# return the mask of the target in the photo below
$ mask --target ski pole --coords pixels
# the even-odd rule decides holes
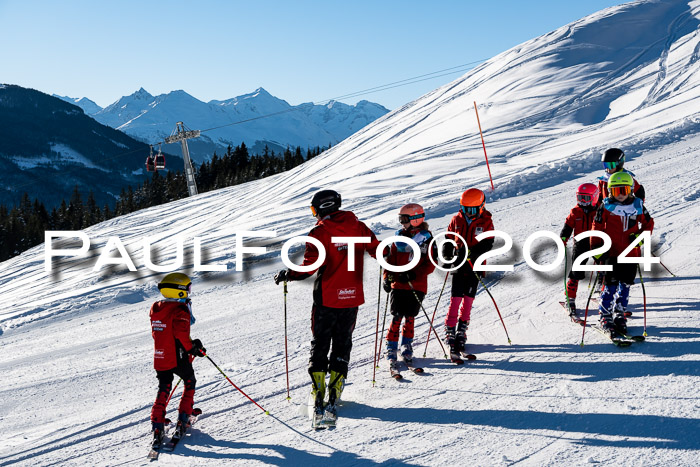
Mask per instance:
[[[381,336],[379,342],[379,348],[376,359],[376,363],[375,368],[377,368],[379,363],[384,335],[386,319],[386,317],[388,309],[390,294],[387,294],[387,295],[384,314],[383,321],[382,330],[380,336]]]
[[[467,260],[471,267],[472,271],[475,275],[492,300],[493,302],[501,322],[505,332],[509,344],[512,344],[511,340],[508,334],[507,329],[504,322],[499,309],[494,298],[485,284],[479,275],[474,269],[471,260],[467,259]]]
[[[659,261],[659,262],[664,269],[670,274],[674,277],[678,277],[668,269],[663,263],[664,262]],[[640,279],[641,277],[641,272],[640,274]]]
[[[445,287],[450,271],[447,271],[443,285],[437,301],[435,307],[434,312],[430,321],[431,328],[433,327],[434,319],[441,297],[444,291]],[[427,350],[429,342],[431,335],[430,328],[429,330],[427,338],[423,356],[425,358],[427,354]]]
[[[582,348],[584,345],[584,341],[586,326],[587,318],[589,307],[589,306],[595,287],[593,287],[590,291],[586,304],[585,312],[584,316],[583,329],[582,337],[580,345]],[[598,281],[599,272],[596,273],[595,283],[599,282]]]
[[[641,268],[639,264],[637,264],[640,277],[640,280],[643,292],[644,317],[644,328],[643,337],[647,337],[646,313],[646,296],[644,283]]]
[[[571,308],[570,303],[567,286],[567,276],[568,262],[568,258],[566,249],[566,245],[565,247],[565,251],[564,266],[565,266],[564,273],[564,284],[565,302],[567,306],[567,311],[571,313]]]
[[[287,336],[287,295],[288,291],[287,286],[287,281],[285,280],[283,284],[284,302],[284,325],[285,347],[285,359],[286,373],[287,395],[287,401],[291,400],[290,394],[289,379],[288,351]]]
[[[437,340],[439,343],[443,351],[444,356],[447,360],[448,356],[442,343],[436,331],[433,326],[432,322],[431,322],[425,309],[411,282],[412,281],[408,281],[408,285],[409,285],[425,316],[429,323],[431,329],[435,335]]]
[[[251,398],[243,391],[231,381],[228,377],[219,367],[207,354],[204,355],[214,366],[224,377],[231,385],[259,408],[267,415],[270,415],[269,412],[259,405],[256,401]]]
[[[588,289],[592,288],[591,287],[592,280],[593,276],[593,271],[591,271],[591,273],[589,277]]]
[[[378,292],[377,313],[375,335],[375,342],[373,358],[373,376],[372,381],[374,385],[375,379],[376,370],[377,362],[377,350],[379,327],[379,321],[381,301],[381,291],[383,278],[382,277],[382,268],[380,265],[379,272],[379,283]]]

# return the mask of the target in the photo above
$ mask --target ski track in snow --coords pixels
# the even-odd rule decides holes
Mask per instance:
[[[700,123],[697,64],[698,44],[696,2],[691,16],[675,2],[661,16],[650,2],[641,12],[675,26],[641,44],[637,53],[623,52],[603,75],[575,68],[558,76],[550,58],[571,59],[578,35],[635,7],[610,8],[501,54],[469,74],[376,121],[321,156],[285,174],[140,211],[85,229],[93,242],[88,258],[55,260],[51,276],[44,272],[42,244],[0,265],[0,284],[11,305],[1,310],[0,465],[146,465],[150,408],[157,390],[147,309],[158,296],[156,284],[162,275],[144,270],[140,241],[146,235],[154,235],[153,260],[159,264],[173,262],[175,233],[185,237],[185,270],[194,278],[192,338],[201,338],[214,362],[243,390],[270,412],[268,417],[233,388],[207,360],[196,359],[197,389],[194,403],[205,411],[176,452],[160,454],[166,465],[317,465],[336,464],[451,465],[697,465],[699,453],[700,321],[699,165]],[[514,272],[488,273],[486,281],[498,304],[512,341],[510,346],[489,296],[481,288],[475,300],[467,347],[479,358],[460,367],[445,360],[433,335],[426,358],[421,360],[429,327],[422,313],[416,319],[415,351],[425,375],[403,371],[404,381],[391,380],[383,358],[372,387],[372,358],[375,342],[378,267],[369,257],[365,262],[365,305],[360,307],[349,375],[336,430],[315,432],[300,412],[310,389],[307,371],[312,280],[289,283],[288,308],[290,402],[286,400],[282,289],[272,283],[272,274],[283,267],[278,252],[284,239],[307,233],[313,224],[307,205],[314,191],[331,186],[343,194],[344,204],[384,238],[395,232],[397,208],[411,200],[423,204],[433,233],[444,232],[465,186],[489,186],[473,112],[473,99],[478,102],[496,188],[486,199],[497,228],[512,235],[515,248],[495,262],[515,265]],[[524,263],[522,248],[527,236],[542,229],[558,233],[575,200],[575,187],[600,175],[599,153],[613,141],[628,154],[627,166],[647,188],[646,204],[654,219],[653,250],[678,277],[672,277],[658,265],[645,275],[648,341],[620,350],[589,328],[581,348],[581,327],[572,323],[557,302],[563,298],[563,265],[550,273],[537,273]],[[120,267],[91,270],[109,235],[119,235],[140,272],[125,274]],[[245,259],[246,272],[235,273],[235,231],[275,230],[277,239],[247,240],[247,245],[267,245],[269,253]],[[629,110],[594,123],[581,124],[570,119],[580,106],[604,106],[597,98]],[[192,273],[192,240],[202,236],[207,263],[227,265],[226,272]],[[640,335],[643,324],[642,289],[637,283],[631,290],[629,331]],[[431,316],[444,280],[443,272],[432,274],[424,308]],[[435,317],[439,334],[449,300],[448,284]],[[554,260],[554,248],[541,248],[535,255],[540,264]],[[642,101],[623,101],[631,88],[646,90]],[[587,280],[581,282],[577,305],[584,308]],[[662,61],[649,59],[649,51],[661,47]],[[180,391],[168,408],[174,419]],[[537,85],[548,82],[547,95]]]

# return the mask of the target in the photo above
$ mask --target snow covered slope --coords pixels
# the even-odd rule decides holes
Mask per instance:
[[[315,159],[287,173],[134,213],[86,229],[93,245],[89,258],[56,262],[54,275],[44,273],[43,245],[0,265],[0,285],[10,303],[0,311],[2,336],[0,406],[3,434],[0,440],[0,463],[97,465],[144,464],[147,447],[148,414],[156,390],[147,309],[156,298],[159,275],[145,270],[139,242],[148,234],[160,239],[152,249],[161,264],[174,260],[174,234],[185,237],[185,273],[192,262],[192,237],[203,237],[207,264],[226,265],[226,272],[193,273],[195,324],[192,331],[231,379],[272,414],[269,418],[233,389],[205,359],[195,362],[199,387],[195,400],[205,412],[182,447],[161,460],[181,464],[374,464],[579,465],[593,463],[625,465],[696,465],[700,452],[697,388],[700,384],[699,245],[696,236],[700,223],[697,152],[700,148],[700,94],[698,68],[700,1],[636,2],[600,12],[499,55],[467,75],[387,115]],[[467,342],[480,359],[460,369],[446,362],[434,338],[427,352],[425,377],[409,376],[403,384],[387,378],[383,361],[374,388],[371,384],[377,297],[377,265],[369,259],[366,269],[366,304],[360,309],[350,372],[337,431],[313,433],[299,411],[310,389],[307,374],[311,281],[290,283],[288,301],[291,401],[286,402],[282,292],[270,279],[282,266],[277,253],[284,238],[305,233],[314,225],[307,206],[314,191],[331,186],[342,193],[345,204],[384,238],[396,230],[396,210],[407,201],[422,203],[434,233],[444,231],[465,187],[484,188],[496,227],[512,235],[516,247],[500,261],[515,265],[514,273],[489,273],[486,282],[498,303],[513,344],[509,345],[488,294],[478,292]],[[624,148],[629,166],[647,189],[647,207],[655,218],[654,251],[678,277],[671,277],[658,267],[645,276],[649,341],[619,350],[598,334],[589,332],[581,349],[581,327],[572,324],[557,302],[563,294],[563,266],[550,273],[536,273],[525,264],[521,250],[527,236],[539,230],[558,232],[575,200],[575,187],[600,175],[599,151],[612,145]],[[235,272],[235,231],[275,230],[278,238],[264,242],[272,252],[248,259],[245,272]],[[126,274],[121,267],[91,271],[109,235],[122,239],[140,271]],[[473,106],[477,100],[496,188],[490,193]],[[642,332],[642,290],[632,288],[630,330]],[[435,273],[424,305],[431,314],[445,275]],[[419,357],[429,328],[425,317],[418,317],[416,336]],[[541,264],[554,260],[554,249],[542,249],[536,256]],[[444,320],[446,300],[443,296],[435,321]]]

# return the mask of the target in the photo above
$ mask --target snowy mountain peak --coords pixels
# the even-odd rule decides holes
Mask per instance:
[[[193,159],[200,161],[210,157],[214,151],[223,152],[228,145],[236,145],[242,142],[252,146],[257,142],[274,142],[278,147],[292,146],[311,147],[335,144],[388,112],[385,108],[377,104],[370,106],[351,106],[338,102],[333,102],[330,107],[305,104],[295,107],[271,94],[260,86],[252,92],[225,100],[212,100],[206,103],[200,101],[183,90],[179,90],[153,97],[144,90],[122,98],[94,116],[99,122],[119,129],[140,140],[152,142],[170,134],[177,121],[185,121],[190,128],[204,128],[223,127],[200,137],[190,148]],[[245,125],[227,126],[235,122],[246,122]]]
[[[131,94],[130,97],[132,97],[143,100],[147,99],[151,99],[154,97],[142,87],[139,90]]]
[[[54,93],[52,96],[73,104],[76,105],[82,109],[86,115],[93,115],[103,109],[101,107],[93,101],[85,97],[79,98],[74,98],[67,96],[61,96]]]

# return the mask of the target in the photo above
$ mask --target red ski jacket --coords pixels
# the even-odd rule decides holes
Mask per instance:
[[[429,258],[429,254],[433,255],[434,261],[437,257],[437,251],[436,242],[433,242],[432,252],[429,252],[429,246],[433,238],[432,234],[428,229],[428,225],[424,223],[418,228],[414,228],[407,231],[402,229],[396,232],[395,236],[404,236],[412,238],[419,245],[421,253],[421,258],[419,263],[410,270],[417,276],[411,282],[415,290],[420,292],[427,293],[427,276],[434,271],[435,267]],[[385,258],[388,264],[399,266],[408,264],[413,258],[413,251],[406,243],[393,243],[390,247],[389,251]],[[392,284],[392,289],[397,289],[410,290],[411,288],[408,283],[394,281]],[[388,271],[384,271],[384,279],[391,273],[395,278],[398,273],[392,273]]]
[[[596,214],[596,210],[594,206],[590,210],[586,210],[577,204],[570,212],[566,219],[565,224],[560,233],[560,237],[564,237],[568,240],[571,237],[590,230],[593,228],[593,221]]]
[[[483,232],[494,230],[491,213],[488,210],[484,209],[481,215],[468,223],[464,215],[460,212],[453,216],[448,226],[446,237],[456,241],[458,250],[463,247],[462,241],[458,238],[449,234],[450,231],[458,234],[466,240],[469,251],[469,257],[474,261],[482,254],[490,250],[494,242],[494,238],[492,237],[479,242],[475,238]]]
[[[314,304],[331,308],[352,308],[364,304],[363,280],[364,254],[366,250],[372,257],[376,257],[376,252],[379,242],[373,232],[350,211],[337,211],[319,220],[308,235],[319,240],[323,245],[326,252],[326,257],[324,263],[314,271],[304,273],[290,270],[288,276],[290,280],[302,280],[318,272],[313,291]],[[372,240],[368,243],[354,245],[355,251],[354,257],[355,263],[354,271],[348,271],[348,244],[331,242],[331,237],[368,237]],[[318,258],[318,249],[312,244],[307,242],[305,250],[302,266],[307,266],[315,263]]]
[[[597,211],[593,224],[593,230],[602,231],[610,236],[612,245],[607,255],[611,257],[618,257],[634,240],[633,234],[638,234],[644,231],[653,231],[654,221],[644,206],[641,199],[632,196],[622,203],[618,203],[614,198],[606,198]],[[595,248],[603,245],[603,240],[596,237],[591,237],[591,247]],[[639,249],[635,248],[628,256],[634,257],[639,256]]]
[[[159,371],[169,370],[178,366],[178,348],[182,348],[187,353],[192,347],[190,336],[190,323],[191,315],[187,305],[174,299],[165,299],[154,303],[150,310],[150,316],[154,346],[154,368]]]

